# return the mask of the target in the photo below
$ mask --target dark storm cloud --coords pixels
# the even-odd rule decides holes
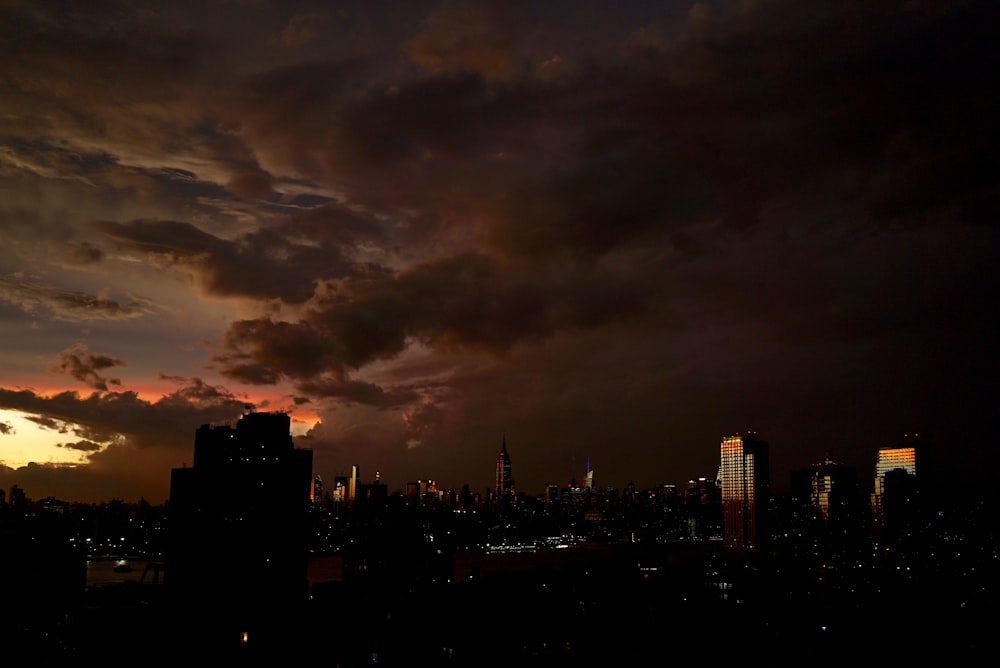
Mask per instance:
[[[123,149],[149,155],[161,150],[171,154],[184,144],[186,125],[202,114],[188,98],[211,68],[205,58],[211,48],[191,31],[174,30],[123,4],[105,3],[65,6],[33,4],[0,9],[0,67],[5,75],[0,81],[0,135],[11,145],[27,150],[39,146],[23,163],[43,177],[77,178],[119,158]],[[66,167],[65,175],[55,167]]]
[[[275,230],[293,241],[309,242],[325,248],[340,249],[344,252],[358,252],[359,247],[384,249],[391,246],[393,241],[390,234],[391,224],[332,202],[322,202],[317,205],[302,204],[303,210],[284,215],[277,218],[274,224]]]
[[[490,77],[507,78],[519,66],[514,57],[523,29],[523,22],[527,15],[520,10],[519,3],[466,2],[462,3],[444,3],[429,14],[424,23],[424,30],[405,45],[408,56],[415,62],[431,70],[471,69]]]
[[[364,91],[364,77],[371,73],[366,63],[351,59],[314,61],[281,67],[251,77],[236,91],[219,102],[220,113],[230,120],[247,142],[265,157],[267,162],[304,177],[319,180],[325,175],[322,156],[335,148],[331,142],[330,136],[337,126],[339,100],[357,90]]]
[[[225,347],[229,352],[218,356],[215,360],[223,364],[223,371],[227,376],[251,383],[274,384],[283,376],[295,378],[307,378],[319,374],[328,369],[341,377],[345,374],[344,360],[352,353],[343,346],[339,352],[335,347],[338,342],[332,340],[322,331],[305,322],[293,323],[260,319],[239,321],[230,326],[225,336]]]
[[[710,20],[712,29],[670,49],[622,49],[613,60],[584,62],[571,76],[555,82],[520,77],[508,82],[491,81],[471,70],[437,74],[329,102],[339,121],[330,131],[331,144],[317,146],[333,179],[367,173],[370,185],[392,183],[391,196],[432,207],[439,199],[491,215],[496,243],[517,253],[572,249],[593,254],[665,227],[718,217],[740,228],[754,225],[766,203],[797,189],[853,199],[862,214],[880,218],[957,206],[964,213],[979,211],[995,197],[996,169],[987,159],[996,143],[993,96],[979,94],[976,83],[987,80],[997,61],[991,38],[983,28],[998,11],[983,3],[963,3],[950,12],[852,3],[801,11],[786,3],[758,3],[739,13]],[[356,193],[376,202],[381,194],[358,187]],[[892,202],[911,202],[910,211],[893,212]]]
[[[90,182],[89,178],[106,170],[117,162],[114,156],[104,152],[95,152],[85,153],[62,146],[58,146],[41,139],[26,140],[13,135],[4,136],[3,162],[9,167],[18,167],[39,176],[63,179],[77,179],[86,183]]]
[[[10,11],[0,31],[0,60],[6,76],[0,81],[0,135],[6,148],[0,152],[0,170],[49,179],[74,180],[102,191],[86,197],[96,197],[113,210],[126,203],[161,201],[173,210],[196,211],[225,220],[225,207],[215,207],[209,198],[239,198],[268,201],[278,198],[269,174],[257,163],[252,150],[234,131],[237,123],[219,118],[214,107],[221,102],[219,75],[224,57],[205,31],[208,23],[174,29],[169,22],[124,4],[102,3],[98,5],[80,5],[62,13],[52,6]],[[180,166],[198,166],[197,176]],[[176,178],[184,172],[195,178]]]
[[[226,296],[248,296],[264,299],[278,298],[290,303],[302,302],[312,296],[314,281],[351,274],[357,270],[356,264],[344,256],[338,247],[294,240],[275,230],[265,229],[245,234],[234,240],[222,239],[206,232],[191,223],[165,220],[138,220],[127,223],[100,220],[91,226],[120,244],[167,266],[179,267],[194,273],[199,285],[207,294]]]
[[[91,265],[100,261],[104,256],[103,250],[89,242],[78,238],[77,232],[62,213],[45,217],[39,212],[16,206],[0,207],[0,227],[4,232],[7,243],[5,250],[13,254],[20,254],[31,259],[32,264],[46,260],[58,264],[63,263],[70,266]],[[7,278],[0,278],[0,293],[7,291],[8,300],[13,291],[21,292],[24,297],[34,289],[42,289],[22,280],[17,280],[18,274]],[[8,200],[13,199],[13,193],[19,189],[15,186],[7,192]],[[0,154],[0,171],[3,166],[3,158]],[[33,303],[37,298],[27,300]]]
[[[82,242],[78,243],[71,243],[72,253],[77,262],[81,264],[86,264],[100,262],[104,257],[104,251],[88,242]]]
[[[69,12],[55,6],[33,5],[20,9],[8,7],[0,9],[0,45],[0,61],[5,67],[4,83],[8,91],[15,93],[22,102],[36,102],[49,95],[76,100],[77,104],[59,111],[68,115],[78,114],[88,104],[114,104],[137,99],[167,99],[173,94],[172,81],[195,68],[206,47],[192,32],[171,32],[161,23],[147,21],[124,5],[102,3],[94,6],[79,5]],[[93,88],[94,73],[100,73],[105,86]]]
[[[63,443],[56,445],[59,447],[87,452],[96,452],[101,450],[103,446],[97,443],[85,440],[80,440],[80,441],[69,443]]]
[[[77,343],[59,353],[58,361],[50,367],[54,373],[65,373],[99,391],[107,392],[110,385],[121,386],[121,381],[116,378],[107,377],[98,372],[117,366],[125,366],[125,361],[107,355],[91,353],[83,343]]]
[[[360,400],[346,374],[378,359],[391,358],[405,350],[411,337],[437,349],[472,349],[502,355],[519,343],[547,338],[558,331],[595,327],[643,312],[642,295],[613,275],[554,280],[539,274],[516,275],[484,255],[463,255],[420,265],[392,277],[340,282],[313,300],[304,320],[293,323],[268,319],[246,320],[232,324],[224,337],[226,352],[216,357],[226,375],[248,382],[274,383],[283,376],[297,381],[302,392],[318,391],[327,397],[343,393]],[[382,400],[381,392],[363,393],[371,400]],[[336,380],[333,391],[324,376],[331,373]]]
[[[150,301],[136,298],[124,303],[112,299],[76,291],[65,290],[52,286],[39,284],[17,279],[0,278],[0,299],[15,305],[28,314],[36,315],[47,314],[56,320],[79,321],[114,321],[129,320],[149,314],[152,310]]]
[[[61,433],[66,433],[70,431],[70,427],[64,422],[56,420],[52,418],[38,415],[31,416],[27,416],[27,419],[35,423],[41,427],[47,429]]]
[[[317,11],[294,15],[274,40],[282,46],[291,48],[300,47],[316,40],[330,18],[329,13]]]
[[[210,405],[220,401],[227,402],[234,398],[233,394],[228,390],[222,387],[210,384],[199,378],[192,378],[181,376],[174,376],[160,373],[158,378],[178,384],[180,388],[170,395],[172,401],[187,401],[197,405]]]
[[[858,2],[812,5],[784,1],[756,3],[734,16],[709,21],[705,33],[683,46],[686,67],[678,71],[701,102],[696,108],[714,116],[711,135],[698,131],[700,147],[715,150],[714,182],[760,198],[823,181],[836,174],[853,176],[850,195],[860,198],[869,214],[884,218],[922,214],[953,205],[965,216],[995,193],[998,172],[987,157],[997,142],[995,125],[988,120],[997,112],[996,99],[980,89],[998,63],[989,27],[1000,17],[995,3],[973,1],[926,7],[903,2],[873,4]],[[658,99],[657,108],[664,109],[667,101]]]
[[[340,376],[316,376],[296,383],[296,388],[310,396],[325,399],[336,399],[348,403],[356,403],[377,406],[394,406],[413,400],[413,395],[408,393],[389,393],[377,385],[350,379]]]

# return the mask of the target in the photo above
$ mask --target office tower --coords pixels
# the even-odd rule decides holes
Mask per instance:
[[[290,433],[290,417],[283,413],[261,413],[245,411],[234,427],[203,425],[196,430],[193,467],[172,470],[168,522],[167,583],[177,600],[206,615],[218,614],[219,622],[240,623],[305,600],[308,594],[307,562],[307,532],[312,471],[312,451],[295,448]]]
[[[857,473],[855,468],[834,460],[832,454],[828,450],[823,461],[804,469],[792,471],[790,489],[792,499],[799,504],[808,506],[814,509],[824,521],[843,519],[853,510],[857,494]]]
[[[790,505],[782,508],[776,519],[784,524],[780,532],[787,547],[802,550],[807,546],[812,554],[824,553],[828,557],[846,558],[871,549],[870,518],[866,501],[858,484],[856,468],[835,460],[829,450],[822,461],[805,468],[792,471],[790,477]]]
[[[311,500],[314,505],[322,505],[324,500],[323,497],[323,484],[321,476],[317,474],[313,481],[311,492]]]
[[[425,506],[432,502],[439,502],[441,499],[441,492],[437,489],[436,482],[432,480],[419,480],[406,483],[405,495],[408,504],[415,506]]]
[[[365,513],[371,514],[380,512],[385,509],[386,504],[388,500],[388,487],[380,481],[380,476],[377,472],[375,479],[370,483],[363,483],[359,482],[356,484],[354,501],[352,505],[356,511],[355,516],[358,517]]]
[[[330,498],[334,503],[345,504],[347,500],[347,491],[349,487],[349,477],[341,475],[334,478],[334,488]]]
[[[360,469],[358,465],[353,465],[351,468],[351,473],[348,481],[347,500],[348,505],[353,504],[358,492]]]
[[[495,489],[495,501],[498,508],[508,507],[512,503],[513,489],[513,482],[511,474],[511,461],[507,451],[505,435],[504,434],[501,450],[497,457],[496,464]]]
[[[716,478],[704,477],[698,477],[688,481],[684,494],[684,505],[688,523],[686,533],[689,537],[706,539],[721,536],[723,531],[722,495],[719,482]]]
[[[27,498],[24,490],[15,484],[11,486],[10,493],[9,504],[13,507],[18,507],[26,505],[27,501]]]
[[[934,481],[934,468],[932,463],[930,446],[915,435],[905,435],[901,444],[880,447],[877,454],[872,502],[873,523],[876,541],[883,544],[895,541],[909,535],[930,507]]]
[[[594,472],[590,464],[590,459],[588,455],[587,465],[587,469],[585,479],[585,483],[584,488],[589,492],[593,490],[594,478]]]
[[[768,532],[766,521],[767,506],[770,494],[768,442],[758,440],[754,432],[725,437],[721,443],[721,460],[718,478],[721,483],[723,510],[723,528],[724,546],[727,552],[739,554],[755,553],[767,544]]]

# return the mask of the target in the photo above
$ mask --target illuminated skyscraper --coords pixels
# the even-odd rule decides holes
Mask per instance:
[[[347,476],[339,475],[334,478],[334,487],[331,493],[331,500],[336,504],[344,504],[347,500],[347,491],[349,487],[349,479]]]
[[[354,464],[351,468],[351,473],[348,481],[347,496],[347,501],[348,505],[353,504],[358,492],[358,488],[360,471],[360,467]]]
[[[736,553],[752,553],[758,551],[767,542],[766,511],[770,493],[768,443],[757,439],[754,432],[726,437],[721,441],[721,459],[718,480],[721,484],[723,508],[723,527],[724,545],[727,552]]]
[[[495,489],[495,496],[497,507],[501,508],[509,506],[511,502],[513,493],[513,481],[511,475],[511,461],[507,451],[505,436],[504,434],[501,450],[497,457],[496,466]]]
[[[902,443],[895,446],[879,447],[875,468],[874,490],[872,494],[872,511],[876,541],[883,543],[898,538],[905,534],[926,508],[933,485],[933,468],[931,463],[929,446],[920,440],[918,435],[906,435]]]

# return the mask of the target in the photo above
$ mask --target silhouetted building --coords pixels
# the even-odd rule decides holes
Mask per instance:
[[[550,505],[558,501],[559,497],[559,488],[557,484],[551,483],[547,483],[545,486],[545,502]]]
[[[834,460],[831,453],[827,452],[823,460],[806,468],[792,471],[790,477],[790,504],[781,506],[771,518],[784,526],[772,532],[782,534],[783,549],[807,550],[812,554],[822,553],[828,557],[836,556],[849,559],[871,549],[871,519],[866,496],[858,482],[856,468]]]
[[[419,480],[406,483],[405,495],[408,503],[414,506],[438,506],[442,497],[441,493],[437,488],[436,482],[432,480]]]
[[[389,499],[388,488],[385,484],[381,482],[379,474],[376,474],[376,478],[370,483],[357,483],[355,497],[352,506],[352,517],[357,521],[367,517],[377,516],[385,510]]]
[[[831,453],[827,452],[823,461],[805,469],[792,471],[790,490],[793,500],[815,509],[824,521],[842,519],[853,510],[857,496],[858,485],[856,469],[843,463],[834,461]]]
[[[166,581],[176,602],[190,605],[191,612],[213,613],[218,610],[227,623],[247,625],[265,614],[288,609],[308,596],[307,556],[307,531],[312,480],[312,450],[295,448],[290,433],[290,417],[283,413],[262,413],[245,411],[234,427],[202,425],[195,433],[194,467],[173,469],[171,479]]]
[[[722,497],[720,488],[716,479],[705,477],[699,477],[688,481],[684,496],[684,502],[687,526],[684,531],[685,535],[691,538],[706,538],[717,537],[722,534]]]
[[[18,507],[27,505],[28,499],[23,489],[15,484],[10,487],[9,504],[12,506]]]
[[[723,530],[724,546],[727,552],[741,554],[755,553],[767,543],[768,533],[766,523],[767,506],[770,494],[768,442],[758,440],[754,432],[725,437],[721,443],[721,460],[718,479],[721,484],[723,511]]]

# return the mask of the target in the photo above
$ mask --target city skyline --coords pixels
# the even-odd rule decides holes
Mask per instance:
[[[700,480],[708,480],[719,483],[726,465],[726,443],[742,440],[746,437],[756,440],[756,431],[730,433],[720,438],[723,455],[718,440],[711,449],[715,455],[714,466],[677,479],[657,479],[652,484],[635,484],[636,475],[622,480],[607,480],[595,467],[589,455],[584,458],[586,465],[582,471],[577,470],[578,457],[572,457],[563,472],[542,476],[543,482],[531,489],[517,484],[513,473],[517,471],[508,452],[506,434],[502,436],[500,454],[493,457],[489,480],[479,488],[468,481],[446,480],[429,471],[424,475],[406,479],[386,480],[377,465],[368,471],[357,464],[347,465],[332,471],[319,471],[312,467],[312,475],[325,489],[326,495],[333,495],[336,480],[346,480],[351,489],[343,489],[344,500],[354,499],[354,485],[381,484],[391,493],[404,493],[408,487],[417,483],[432,483],[441,494],[450,490],[459,491],[468,485],[470,492],[496,503],[498,484],[503,475],[515,496],[544,498],[549,488],[611,489],[624,490],[632,486],[638,491],[650,491],[673,485],[679,490]],[[768,458],[763,458],[767,465],[765,473],[769,496],[783,496],[789,494],[794,486],[796,476],[814,467],[836,465],[847,466],[857,471],[857,491],[878,494],[880,481],[885,475],[884,451],[908,450],[918,441],[927,453],[924,457],[930,459],[937,448],[915,434],[906,434],[895,443],[878,447],[871,453],[870,462],[860,463],[846,460],[829,450],[813,459],[790,463],[788,468],[776,472]],[[0,488],[6,494],[12,486],[32,501],[53,497],[61,501],[91,503],[111,501],[113,497],[88,500],[33,494],[15,479],[10,486]],[[251,411],[245,410],[241,417],[233,421],[201,425],[197,431],[199,435],[207,429],[228,430],[235,428]],[[196,439],[192,437],[191,455],[179,470],[183,470],[192,465]],[[159,504],[156,498],[143,497],[147,502]],[[770,444],[766,440],[761,443],[766,453]],[[176,474],[176,469],[167,473],[168,481]],[[121,499],[127,502],[136,502],[140,497]],[[914,471],[903,467],[907,474],[914,475]],[[928,490],[936,493],[933,482]]]
[[[198,425],[235,422],[245,409],[288,412],[295,444],[314,452],[314,472],[331,477],[353,465],[394,484],[433,476],[451,486],[492,487],[501,437],[510,445],[517,489],[534,491],[592,460],[598,483],[644,487],[714,473],[724,435],[756,430],[768,440],[774,485],[787,486],[787,471],[820,460],[827,451],[867,472],[877,449],[916,432],[935,446],[942,479],[965,479],[1000,462],[992,437],[998,414],[995,305],[1000,302],[996,104],[984,84],[994,76],[996,3],[966,0],[925,7],[909,3],[688,0],[566,3],[417,0],[415,2],[137,2],[0,4],[0,487],[72,500],[167,499],[170,471],[190,462]]]

